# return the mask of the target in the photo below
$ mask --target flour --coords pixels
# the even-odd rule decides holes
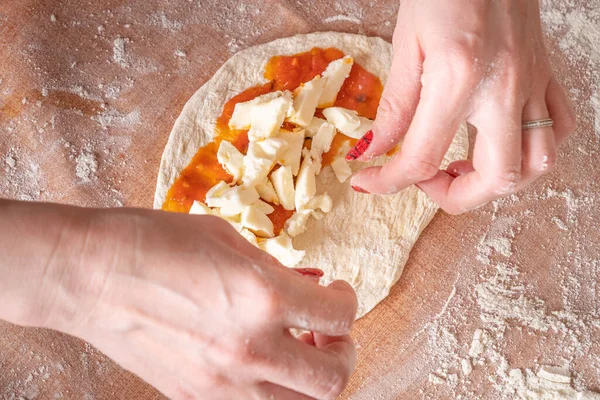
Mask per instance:
[[[141,123],[141,114],[139,110],[135,110],[130,112],[131,113],[124,114],[113,108],[109,108],[100,114],[91,118],[92,120],[96,121],[101,125],[104,130],[110,127],[131,128],[135,127]]]
[[[361,24],[362,20],[356,17],[348,15],[340,14],[335,16],[334,16],[324,19],[324,22],[326,23],[341,22],[339,21],[349,22],[357,24]]]
[[[120,37],[115,39],[113,43],[113,60],[124,68],[128,68],[129,64],[127,60],[126,45],[131,41],[127,38]]]
[[[154,25],[160,26],[165,29],[172,32],[178,31],[183,28],[183,23],[179,21],[171,20],[168,18],[164,12],[160,12],[160,13],[152,15],[150,18],[150,23]]]
[[[82,183],[88,183],[96,179],[96,174],[98,167],[97,159],[93,153],[84,150],[76,159],[76,175]]]

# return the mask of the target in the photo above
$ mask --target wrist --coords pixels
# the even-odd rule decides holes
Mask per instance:
[[[89,302],[90,290],[96,282],[102,282],[106,275],[104,259],[97,257],[98,235],[95,221],[100,212],[56,205],[0,201],[0,220],[4,226],[13,228],[0,233],[0,243],[6,254],[0,261],[0,305],[0,318],[19,325],[52,328],[70,333],[70,327],[80,318],[81,312]]]

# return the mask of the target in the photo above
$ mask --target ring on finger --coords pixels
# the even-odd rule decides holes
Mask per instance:
[[[546,127],[551,127],[555,124],[554,123],[553,119],[549,118],[545,119],[536,120],[528,121],[524,121],[522,124],[522,130],[526,130],[531,129]]]

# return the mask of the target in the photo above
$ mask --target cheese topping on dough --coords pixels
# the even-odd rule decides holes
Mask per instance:
[[[291,239],[305,232],[310,218],[320,219],[334,207],[330,195],[317,193],[316,180],[322,169],[322,156],[330,150],[337,130],[351,138],[359,138],[372,126],[372,121],[358,116],[358,112],[338,107],[332,107],[355,62],[350,56],[331,62],[323,74],[303,84],[292,93],[288,91],[278,91],[260,96],[250,101],[236,104],[228,126],[232,129],[248,130],[248,150],[244,156],[231,142],[222,141],[217,154],[218,161],[234,179],[230,185],[222,181],[209,190],[206,196],[206,204],[195,201],[189,214],[214,215],[224,218],[249,242],[269,253],[286,266],[292,267],[298,264],[304,256],[304,252],[295,250]],[[287,220],[282,233],[274,232],[274,226],[268,215],[275,211],[273,204],[295,213]],[[343,157],[338,157],[331,165],[338,180],[343,183],[353,173]],[[292,130],[283,129],[284,122],[294,124],[300,128]],[[327,121],[315,116],[317,108],[324,108],[323,113]],[[312,138],[309,148],[303,146],[307,138]]]

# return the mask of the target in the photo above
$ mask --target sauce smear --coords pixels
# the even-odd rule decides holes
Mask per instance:
[[[223,111],[217,120],[214,141],[199,149],[188,166],[183,170],[168,192],[163,210],[167,211],[187,213],[195,200],[204,202],[208,190],[220,181],[232,182],[232,178],[219,163],[216,156],[220,143],[224,140],[229,141],[245,155],[248,145],[248,131],[230,130],[228,124],[236,104],[249,101],[261,95],[280,90],[294,90],[304,83],[323,73],[331,62],[344,57],[344,53],[334,48],[325,49],[315,48],[310,51],[290,56],[277,56],[270,59],[265,68],[265,77],[269,83],[248,89],[229,100],[224,106]],[[379,79],[355,62],[350,74],[339,93],[334,105],[357,111],[359,115],[371,119],[375,118],[382,92],[383,86]],[[338,133],[334,138],[330,152],[323,155],[323,166],[329,165],[338,154],[341,148],[347,143],[351,146],[357,141]],[[274,224],[276,234],[280,233],[286,221],[292,216],[293,212],[286,210],[279,206],[274,206],[276,211],[268,216]],[[291,125],[287,129],[295,127]]]

